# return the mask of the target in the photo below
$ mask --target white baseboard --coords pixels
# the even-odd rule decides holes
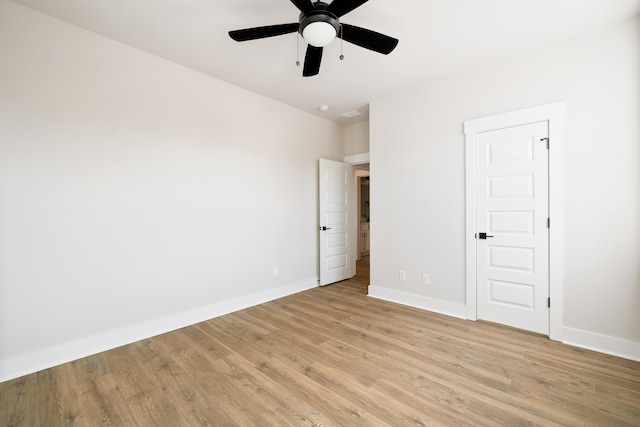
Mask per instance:
[[[130,327],[108,332],[46,348],[27,354],[8,359],[0,360],[0,382],[2,382],[85,357],[178,329],[266,302],[317,287],[317,278],[313,277],[299,282],[206,306],[168,316]],[[563,331],[564,337],[562,343],[640,362],[640,343],[572,328],[564,327]],[[459,318],[466,319],[466,309],[464,305],[374,286],[369,286],[369,296],[371,297]]]
[[[373,286],[369,286],[368,296],[379,299],[430,311],[462,319],[466,319],[466,306],[464,305],[404,292]]]
[[[16,378],[88,356],[135,342],[191,325],[296,293],[317,287],[317,278],[313,277],[305,280],[245,296],[240,297],[174,314],[130,327],[111,331],[45,348],[30,353],[7,359],[0,360],[0,382]]]
[[[567,327],[563,327],[563,332],[564,336],[562,342],[566,344],[615,356],[640,362],[640,343],[618,338]]]
[[[640,343],[572,328],[563,327],[563,343],[569,345],[640,362]],[[369,285],[369,296],[379,299],[439,313],[466,320],[466,306],[413,294]]]

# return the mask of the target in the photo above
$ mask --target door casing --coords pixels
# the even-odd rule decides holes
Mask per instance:
[[[466,313],[468,320],[477,320],[477,280],[476,269],[477,257],[475,233],[476,227],[476,133],[489,131],[543,121],[547,121],[549,125],[549,215],[550,219],[549,240],[549,281],[550,309],[549,338],[558,341],[563,340],[563,301],[564,279],[564,127],[565,103],[561,101],[548,104],[466,121],[464,123],[465,140],[466,196]]]

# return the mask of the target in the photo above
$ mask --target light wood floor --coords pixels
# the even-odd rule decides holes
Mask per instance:
[[[459,320],[366,297],[367,266],[359,266],[362,276],[323,288],[318,288],[0,384],[0,426],[236,426],[385,426],[426,425],[511,426],[640,426],[640,363],[569,347],[530,333],[486,323]]]

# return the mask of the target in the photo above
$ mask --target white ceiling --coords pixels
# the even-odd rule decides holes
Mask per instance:
[[[409,88],[421,81],[468,68],[493,58],[545,46],[640,14],[640,0],[372,0],[341,18],[341,22],[368,28],[400,39],[398,47],[388,57],[344,42],[344,61],[339,60],[341,44],[339,39],[325,49],[320,74],[309,78],[302,78],[302,67],[296,67],[297,35],[293,34],[239,43],[229,39],[228,30],[267,25],[297,22],[299,12],[290,0],[12,0],[17,3],[56,17],[94,32],[298,108],[343,124],[353,123],[367,118],[369,101]],[[346,119],[339,114],[356,109],[365,112],[363,116]],[[305,42],[300,39],[300,61],[304,62]],[[323,104],[329,105],[329,112],[322,112],[317,108]]]

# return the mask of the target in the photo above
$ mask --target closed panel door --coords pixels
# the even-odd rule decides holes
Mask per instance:
[[[476,137],[477,151],[477,308],[478,318],[540,333],[549,334],[549,314],[548,303],[549,289],[548,176],[548,122],[540,122],[526,125],[480,133]]]
[[[349,213],[353,180],[353,167],[347,164],[324,159],[320,159],[319,178],[319,191],[320,275],[320,285],[325,285],[346,279],[352,276],[351,272],[350,229],[351,225]]]

